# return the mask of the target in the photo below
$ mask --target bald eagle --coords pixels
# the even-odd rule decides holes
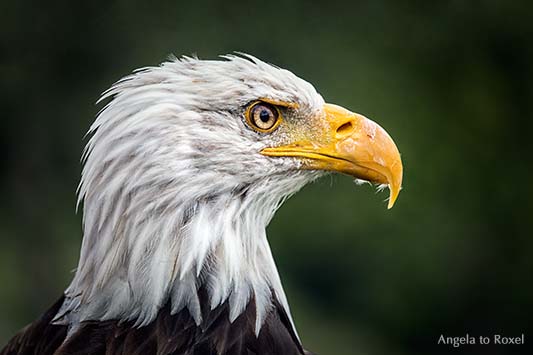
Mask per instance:
[[[324,101],[312,85],[289,72],[248,55],[230,55],[218,60],[201,60],[189,57],[173,58],[159,66],[141,69],[117,82],[100,99],[108,102],[88,131],[90,137],[83,155],[83,167],[77,202],[83,205],[83,240],[75,276],[61,298],[40,318],[19,332],[0,353],[4,355],[27,354],[53,355],[82,354],[237,355],[241,354],[300,355],[307,354],[299,340],[266,235],[265,229],[283,201],[303,186],[330,171],[345,173],[359,179],[389,186],[389,209],[394,204],[402,184],[402,164],[398,150],[389,135],[378,125],[365,117]]]

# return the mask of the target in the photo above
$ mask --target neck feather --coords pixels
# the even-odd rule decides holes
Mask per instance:
[[[202,308],[214,309],[224,303],[228,304],[231,323],[245,310],[253,298],[255,306],[255,331],[257,336],[276,299],[290,319],[289,308],[264,230],[287,193],[287,185],[266,193],[256,186],[242,186],[218,194],[182,203],[174,208],[163,203],[151,203],[151,209],[135,212],[133,198],[121,202],[116,198],[115,205],[107,208],[114,211],[123,211],[118,217],[99,213],[108,201],[90,195],[86,197],[84,214],[85,234],[77,272],[66,293],[66,300],[54,320],[58,323],[74,325],[86,320],[115,320],[134,321],[137,326],[146,325],[153,321],[162,307],[170,301],[172,315],[186,309],[198,326],[202,323]],[[305,174],[291,179],[292,193],[310,180]],[[199,288],[207,290],[207,298],[199,298]],[[265,181],[264,187],[272,185]]]

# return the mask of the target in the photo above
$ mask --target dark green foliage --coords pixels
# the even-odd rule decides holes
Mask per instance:
[[[74,213],[83,137],[98,110],[93,104],[104,89],[136,67],[156,65],[170,54],[196,54],[204,59],[239,50],[287,68],[314,84],[327,101],[346,106],[379,122],[394,137],[405,162],[404,188],[393,210],[386,211],[386,193],[375,194],[369,186],[357,187],[346,177],[328,177],[305,189],[282,206],[268,231],[303,344],[319,354],[383,354],[450,354],[467,349],[469,354],[500,354],[525,353],[525,347],[514,346],[453,348],[436,344],[441,333],[447,336],[504,334],[514,336],[526,333],[526,344],[532,340],[533,288],[533,183],[533,108],[533,24],[526,1],[469,1],[409,2],[375,0],[362,2],[272,1],[261,3],[189,0],[160,2],[94,1],[82,5],[71,1],[4,1],[0,6],[0,96],[3,102],[0,135],[0,343],[4,343],[22,326],[38,317],[63,291],[76,264],[81,237],[80,216]]]

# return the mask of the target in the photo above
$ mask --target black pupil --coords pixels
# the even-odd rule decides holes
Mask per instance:
[[[265,108],[262,108],[259,114],[259,117],[262,122],[266,123],[270,120],[271,114],[269,110]]]

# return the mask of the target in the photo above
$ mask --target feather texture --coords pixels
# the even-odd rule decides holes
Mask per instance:
[[[108,102],[89,129],[89,140],[83,154],[84,165],[78,192],[78,206],[83,205],[83,240],[76,273],[63,298],[38,321],[11,342],[1,354],[218,354],[303,354],[291,317],[288,304],[266,236],[266,227],[283,201],[322,173],[299,169],[301,162],[294,158],[273,159],[260,154],[261,149],[290,141],[294,130],[310,128],[322,111],[324,100],[310,84],[291,73],[251,57],[226,56],[223,61],[206,61],[186,57],[169,61],[158,67],[144,68],[121,80],[104,93],[101,100]],[[269,135],[258,133],[247,125],[243,115],[248,104],[259,99],[290,102],[294,108],[286,114],[287,126]]]
[[[131,322],[107,321],[85,321],[66,339],[67,326],[50,324],[51,320],[61,303],[61,299],[41,318],[21,332],[1,351],[0,355],[83,355],[87,354],[118,355],[144,355],[148,354],[169,355],[300,355],[311,354],[303,350],[282,305],[274,300],[272,309],[268,313],[260,333],[255,336],[255,300],[251,299],[244,311],[233,321],[229,320],[229,306],[227,301],[211,311],[205,301],[207,294],[205,290],[199,290],[205,305],[202,310],[204,320],[199,327],[186,309],[172,315],[170,303],[161,308],[153,322],[146,326],[137,327]]]

